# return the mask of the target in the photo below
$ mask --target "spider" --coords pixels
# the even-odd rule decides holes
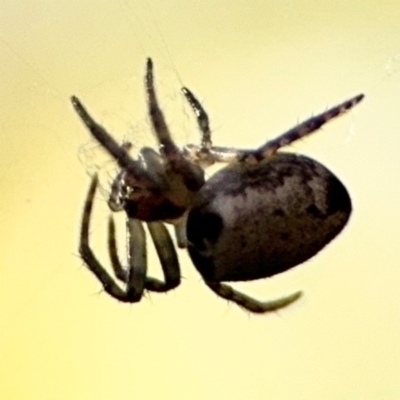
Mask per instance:
[[[145,83],[149,116],[159,147],[159,151],[143,146],[135,160],[129,155],[127,143],[120,145],[105,129],[95,121],[77,97],[71,97],[73,106],[86,127],[100,144],[118,163],[120,171],[112,183],[108,204],[112,211],[125,211],[127,219],[128,247],[128,266],[124,267],[118,257],[115,224],[111,214],[108,227],[108,247],[114,276],[103,267],[90,247],[89,236],[93,204],[98,181],[97,176],[93,176],[86,199],[81,223],[79,252],[88,268],[98,279],[107,293],[119,301],[132,303],[140,301],[145,291],[166,292],[175,288],[180,284],[181,275],[177,252],[165,223],[173,224],[178,247],[187,249],[194,265],[209,288],[219,296],[233,302],[252,313],[266,313],[286,307],[301,297],[302,291],[271,301],[262,302],[234,289],[223,281],[247,281],[270,277],[294,267],[313,257],[342,231],[350,216],[352,208],[350,197],[345,187],[335,175],[319,162],[303,155],[277,151],[281,148],[317,130],[328,121],[343,114],[361,101],[365,95],[360,94],[300,124],[252,151],[213,146],[208,115],[194,94],[187,88],[182,88],[183,94],[194,112],[201,135],[200,145],[187,145],[180,149],[174,142],[156,96],[152,59],[147,59]],[[146,223],[157,252],[165,280],[156,279],[147,275],[146,238],[143,223]],[[217,162],[227,163],[225,167],[206,180],[204,174],[205,168]]]

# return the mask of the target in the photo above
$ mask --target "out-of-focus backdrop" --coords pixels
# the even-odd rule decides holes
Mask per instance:
[[[400,399],[400,196],[398,180],[400,163],[400,8],[396,1],[244,1],[166,1],[124,0],[95,2],[0,0],[0,249],[0,399],[50,400],[167,399]],[[68,98],[77,94],[95,117],[121,140],[128,138],[137,146],[153,143],[146,115],[143,79],[145,57],[154,57],[158,93],[171,128],[180,143],[197,141],[196,125],[178,90],[185,84],[199,96],[210,115],[216,144],[243,147],[255,147],[308,117],[363,91],[367,99],[350,113],[289,149],[318,159],[340,176],[352,195],[355,210],[347,228],[331,245],[309,262],[281,276],[235,286],[261,299],[272,299],[303,288],[304,299],[277,314],[251,316],[217,297],[206,288],[184,252],[180,252],[184,279],[180,288],[167,295],[152,294],[136,305],[121,304],[108,297],[77,255],[79,224],[90,173],[96,170],[103,174],[103,192],[115,168],[103,156],[73,111]],[[105,250],[108,213],[104,196],[99,193],[92,230],[93,246],[104,264],[110,264]],[[150,246],[150,271],[161,274],[153,250]],[[124,248],[123,217],[118,219],[122,252]]]

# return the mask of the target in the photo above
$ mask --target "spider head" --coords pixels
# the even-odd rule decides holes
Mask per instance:
[[[163,114],[158,104],[154,87],[153,66],[152,62],[149,58],[146,65],[145,89],[146,89],[149,115],[152,126],[159,145],[159,153],[150,148],[145,147],[140,150],[138,158],[133,159],[129,153],[130,143],[120,144],[99,124],[94,120],[78,98],[72,96],[72,103],[76,111],[93,136],[100,144],[117,162],[121,170],[112,184],[111,193],[108,202],[110,208],[114,211],[124,210],[130,218],[134,218],[144,221],[157,221],[176,222],[192,206],[199,191],[205,182],[203,169],[200,162],[192,161],[190,156],[177,147],[170,133]],[[192,107],[197,110],[198,106],[191,92],[185,89],[184,93]]]
[[[140,152],[138,160],[133,161],[117,175],[112,184],[108,204],[111,210],[116,211],[125,210],[129,218],[135,218],[144,221],[155,221],[159,220],[172,221],[180,218],[192,204],[199,189],[204,183],[204,172],[202,168],[187,161],[193,179],[188,181],[185,171],[175,171],[167,160],[151,148],[144,147]]]

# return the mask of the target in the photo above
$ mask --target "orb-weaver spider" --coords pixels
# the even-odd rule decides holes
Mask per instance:
[[[319,129],[322,125],[352,108],[363,99],[363,95],[356,96],[298,125],[254,150],[240,150],[212,145],[208,115],[192,92],[184,87],[182,91],[196,116],[201,135],[201,145],[188,145],[181,149],[175,144],[158,103],[154,85],[153,62],[147,59],[145,83],[150,120],[159,144],[159,152],[147,147],[142,148],[136,160],[130,156],[126,145],[117,143],[109,133],[95,121],[76,97],[72,97],[73,106],[92,135],[118,163],[120,171],[113,183],[108,203],[112,211],[126,211],[129,241],[128,267],[122,266],[117,254],[113,217],[109,221],[109,251],[115,276],[123,286],[99,263],[89,244],[89,232],[94,196],[98,182],[94,175],[86,200],[81,227],[80,253],[89,270],[93,272],[108,294],[122,302],[139,302],[144,291],[166,292],[180,285],[180,267],[174,244],[164,224],[174,224],[178,246],[187,248],[194,265],[202,276],[207,286],[218,295],[237,304],[250,312],[261,313],[277,310],[290,304],[301,296],[301,291],[270,302],[261,302],[233,289],[222,281],[246,281],[269,277],[287,270],[311,258],[340,233],[348,221],[351,211],[351,200],[345,187],[335,175],[317,161],[302,155],[277,151],[281,148]],[[164,281],[147,276],[146,240],[143,222],[147,224],[162,266]],[[204,168],[216,162],[224,162],[228,165],[205,181]]]

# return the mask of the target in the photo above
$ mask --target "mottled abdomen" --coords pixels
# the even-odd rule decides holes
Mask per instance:
[[[244,281],[267,277],[280,273],[301,263],[315,255],[341,231],[348,221],[351,211],[351,201],[347,190],[334,174],[318,162],[305,156],[288,153],[279,153],[258,164],[240,163],[229,165],[210,178],[199,192],[199,199],[189,214],[187,225],[188,250],[194,264],[206,281]]]

